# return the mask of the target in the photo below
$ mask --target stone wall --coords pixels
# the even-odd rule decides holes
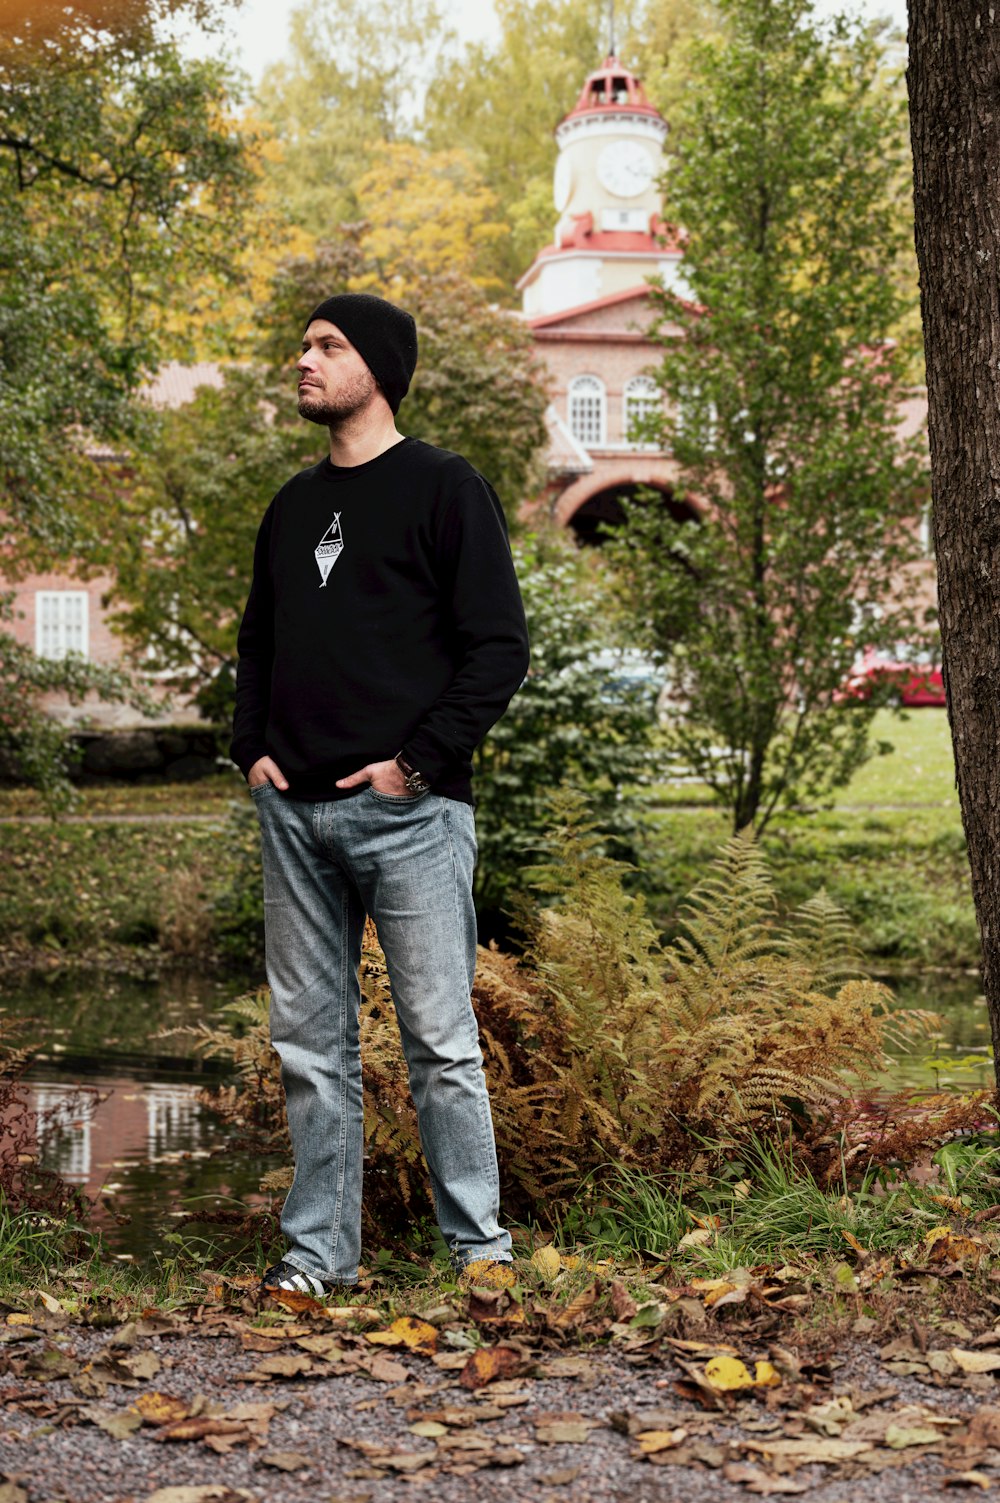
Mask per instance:
[[[227,757],[231,727],[199,725],[75,733],[73,740],[77,753],[70,773],[74,780],[83,784],[118,780],[136,783],[151,783],[195,781],[233,766]]]

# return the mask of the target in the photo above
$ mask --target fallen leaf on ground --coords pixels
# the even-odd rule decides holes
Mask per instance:
[[[975,1268],[988,1250],[986,1243],[982,1239],[955,1234],[948,1227],[939,1227],[933,1229],[925,1235],[924,1244],[927,1250],[929,1261],[935,1263],[947,1263],[967,1261]]]
[[[438,1352],[430,1359],[437,1368],[446,1371],[454,1371],[464,1369],[468,1360],[468,1354],[461,1352]]]
[[[435,1327],[424,1321],[404,1316],[396,1320],[386,1329],[367,1333],[366,1340],[370,1343],[396,1347],[400,1346],[422,1354],[431,1354],[437,1350],[438,1333]]]
[[[977,1409],[970,1419],[967,1431],[961,1441],[966,1448],[1000,1448],[1000,1408],[983,1406]]]
[[[654,1454],[679,1445],[687,1436],[687,1430],[682,1427],[670,1430],[649,1430],[638,1433],[637,1439],[640,1451],[644,1455]]]
[[[544,1361],[539,1369],[542,1376],[557,1378],[583,1378],[595,1376],[595,1369],[593,1363],[585,1357],[565,1356],[557,1356]]]
[[[844,1427],[856,1418],[856,1412],[850,1396],[839,1395],[822,1404],[809,1406],[804,1412],[803,1417],[808,1425],[820,1434],[835,1438],[839,1436]]]
[[[259,1464],[287,1472],[297,1472],[315,1466],[312,1458],[300,1452],[290,1451],[271,1451],[261,1453],[258,1458]]]
[[[943,1486],[977,1486],[985,1490],[989,1489],[992,1484],[989,1476],[981,1472],[973,1470],[944,1476],[941,1480]]]
[[[325,1316],[328,1308],[312,1296],[293,1290],[274,1289],[270,1288],[262,1293],[262,1302],[265,1306],[277,1304],[295,1314],[307,1314]]]
[[[1000,1369],[1000,1352],[994,1351],[971,1352],[957,1347],[949,1349],[948,1355],[963,1372],[971,1374],[992,1372]]]
[[[802,1494],[811,1490],[812,1484],[798,1481],[786,1476],[776,1476],[750,1464],[729,1462],[722,1467],[722,1474],[726,1480],[740,1484],[748,1491],[763,1496],[770,1496],[776,1494]]]
[[[502,1345],[480,1349],[470,1355],[463,1366],[459,1381],[462,1387],[472,1390],[478,1389],[493,1381],[513,1376],[523,1365],[523,1355],[516,1349]]]
[[[741,1360],[726,1355],[709,1359],[704,1371],[704,1377],[713,1388],[722,1391],[735,1390],[755,1387],[755,1378]]]
[[[547,1280],[551,1281],[560,1273],[561,1261],[559,1251],[551,1246],[543,1246],[536,1249],[531,1256],[530,1265],[537,1273]]]
[[[887,1427],[885,1435],[885,1444],[892,1449],[901,1449],[911,1446],[935,1444],[941,1440],[940,1432],[929,1426],[907,1426],[892,1424]]]
[[[816,1464],[833,1465],[853,1458],[872,1448],[869,1441],[849,1441],[838,1439],[814,1438],[805,1437],[800,1439],[782,1439],[762,1441],[742,1440],[738,1443],[745,1449],[754,1451],[771,1458],[778,1458],[794,1466]]]
[[[536,1422],[536,1438],[541,1444],[583,1444],[588,1441],[591,1430],[595,1427],[594,1422],[582,1419],[571,1421],[558,1421],[544,1424]]]
[[[226,1437],[233,1436],[238,1440],[250,1438],[250,1433],[242,1422],[226,1417],[216,1417],[206,1416],[186,1419],[158,1428],[151,1438],[158,1442],[181,1442],[206,1440],[210,1437]]]
[[[342,1345],[339,1337],[332,1334],[317,1334],[295,1338],[295,1345],[305,1351],[324,1360],[332,1363],[341,1360],[345,1355],[345,1349]]]
[[[581,1316],[585,1315],[595,1304],[597,1297],[596,1285],[590,1285],[572,1298],[567,1304],[552,1312],[549,1317],[551,1324],[557,1328],[564,1329],[579,1323]]]
[[[263,1357],[257,1365],[247,1376],[249,1380],[266,1381],[276,1377],[284,1377],[289,1378],[313,1374],[316,1370],[310,1357],[303,1353],[276,1353]]]
[[[80,1416],[116,1439],[124,1439],[141,1428],[143,1421],[141,1415],[132,1412],[107,1409],[93,1405],[82,1407],[79,1411]]]
[[[131,1407],[146,1425],[155,1426],[178,1421],[189,1416],[189,1407],[184,1400],[155,1391],[140,1395]]]
[[[233,1489],[223,1485],[204,1486],[174,1486],[158,1489],[147,1497],[144,1503],[260,1503],[255,1495],[243,1489]]]
[[[708,1342],[667,1337],[666,1344],[676,1350],[692,1354],[737,1355],[737,1348],[720,1342]]]
[[[681,1238],[677,1245],[679,1249],[683,1248],[703,1246],[711,1242],[713,1233],[706,1228],[697,1228]]]
[[[154,1351],[146,1349],[122,1360],[122,1366],[135,1377],[143,1381],[147,1381],[158,1374],[162,1365],[160,1358]]]
[[[399,1363],[380,1353],[364,1354],[361,1364],[362,1369],[377,1381],[396,1385],[405,1383],[409,1377],[409,1371]]]

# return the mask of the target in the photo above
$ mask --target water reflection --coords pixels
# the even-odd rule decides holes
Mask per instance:
[[[172,1218],[241,1201],[257,1202],[259,1180],[270,1164],[231,1152],[224,1127],[197,1099],[206,1085],[224,1075],[222,1066],[194,1054],[194,1037],[182,1029],[215,1021],[227,1001],[259,982],[257,977],[216,980],[186,973],[156,979],[68,975],[30,977],[2,998],[8,1016],[31,1020],[31,1034],[39,1043],[26,1079],[27,1097],[36,1116],[39,1159],[95,1202],[94,1219],[114,1255],[143,1259],[160,1251]]]

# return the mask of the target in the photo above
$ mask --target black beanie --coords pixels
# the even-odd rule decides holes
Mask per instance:
[[[407,392],[417,361],[417,334],[415,321],[409,313],[382,298],[367,293],[348,293],[328,297],[309,316],[306,327],[316,319],[328,320],[344,333],[365,361],[395,415]]]

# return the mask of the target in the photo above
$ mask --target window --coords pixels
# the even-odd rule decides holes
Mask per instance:
[[[572,379],[569,388],[569,426],[574,437],[587,448],[605,444],[605,428],[606,398],[604,385],[597,377],[585,375]]]
[[[62,658],[72,651],[86,657],[88,652],[88,597],[86,591],[37,591],[35,596],[36,614],[36,653],[43,658]]]
[[[657,447],[651,435],[643,435],[641,426],[646,420],[658,417],[662,414],[662,402],[659,390],[654,380],[648,376],[637,376],[626,383],[623,390],[623,436],[626,442],[649,447]]]

